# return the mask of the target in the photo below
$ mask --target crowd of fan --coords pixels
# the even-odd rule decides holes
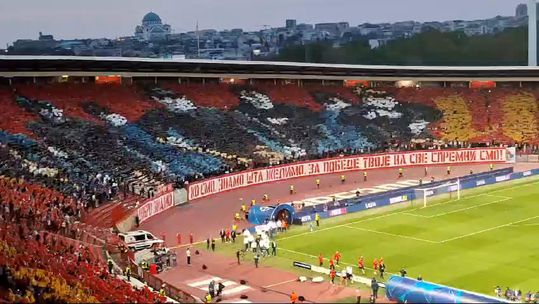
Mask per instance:
[[[335,87],[297,87],[274,85],[205,86],[201,84],[150,86],[141,91],[139,87],[80,84],[50,84],[40,86],[30,85],[5,88],[1,100],[17,122],[17,129],[10,130],[8,124],[0,133],[1,152],[9,157],[16,153],[19,157],[7,166],[14,176],[23,176],[95,205],[113,198],[123,190],[131,190],[142,196],[150,197],[160,185],[174,183],[180,188],[187,182],[251,168],[342,155],[430,148],[461,147],[486,144],[489,140],[473,141],[462,138],[440,141],[440,132],[448,133],[450,116],[454,115],[457,122],[464,115],[441,111],[433,99],[450,93],[425,90],[387,90]],[[24,124],[28,136],[11,133],[21,129]],[[441,120],[445,121],[444,128],[439,125]],[[445,103],[453,105],[452,99]]]
[[[2,176],[0,182],[0,299],[9,302],[34,303],[62,303],[133,302],[141,303],[156,302],[165,302],[164,298],[154,293],[147,288],[136,290],[129,284],[110,273],[102,260],[83,243],[66,242],[66,238],[55,237],[60,235],[75,236],[78,231],[77,223],[83,208],[82,203],[71,197],[67,197],[56,191],[26,182],[22,179],[10,178]]]

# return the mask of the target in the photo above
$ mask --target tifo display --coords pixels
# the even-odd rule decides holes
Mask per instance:
[[[521,300],[518,290],[538,288],[535,254],[539,248],[533,238],[537,233],[536,174],[539,149],[538,90],[526,87],[476,89],[448,87],[398,87],[385,83],[268,79],[230,81],[231,77],[199,79],[187,72],[188,78],[102,76],[5,78],[0,88],[0,302],[115,302],[162,303],[223,302],[228,303],[281,302],[392,301],[489,300],[495,286],[508,285],[508,299]],[[419,280],[388,279],[389,274],[405,277],[408,273]],[[92,58],[81,75],[91,74]],[[445,298],[433,290],[459,296]],[[99,64],[115,66],[117,58]],[[153,59],[138,63],[152,65]]]

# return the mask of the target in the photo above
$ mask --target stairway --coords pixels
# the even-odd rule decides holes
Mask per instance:
[[[92,210],[85,216],[84,221],[86,223],[92,225],[96,227],[106,228],[110,228],[114,227],[115,222],[120,220],[135,210],[138,201],[139,204],[144,201],[144,198],[134,195],[130,195],[124,199],[118,199],[111,202],[105,204],[97,208]]]

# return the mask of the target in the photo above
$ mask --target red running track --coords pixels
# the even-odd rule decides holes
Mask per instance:
[[[319,176],[321,183],[320,190],[316,188],[315,181],[316,177],[307,177],[255,186],[231,191],[201,199],[158,215],[142,224],[140,228],[148,230],[157,235],[167,234],[166,243],[171,247],[176,246],[176,233],[181,232],[185,240],[189,232],[193,232],[196,241],[217,236],[218,229],[231,227],[234,213],[238,211],[241,205],[240,198],[247,203],[252,199],[259,201],[266,192],[271,198],[270,204],[316,197],[389,183],[397,181],[398,169],[384,169],[369,172],[368,181],[364,183],[362,173],[346,173],[346,183],[341,185],[340,174]],[[187,266],[185,260],[185,248],[177,248],[179,266],[158,275],[166,282],[199,297],[203,297],[207,290],[204,284],[194,287],[189,285],[215,277],[236,282],[244,279],[250,288],[239,293],[227,295],[222,301],[227,302],[242,301],[238,296],[245,294],[250,302],[287,302],[292,291],[304,296],[307,301],[322,302],[334,302],[343,298],[359,296],[360,292],[355,289],[323,283],[296,282],[297,274],[265,266],[256,269],[251,260],[239,266],[233,258],[201,250],[199,255],[193,255],[193,266]],[[466,176],[472,170],[477,173],[489,170],[488,165],[452,166],[452,176]],[[404,170],[404,180],[424,178],[424,168],[415,167]],[[438,180],[447,177],[446,166],[429,167],[429,177],[433,176]],[[537,167],[537,164],[517,164],[514,171],[523,171]],[[295,186],[297,193],[291,196],[288,191],[291,184]],[[369,297],[369,292],[362,291],[361,295],[364,299]],[[499,165],[495,168],[510,167],[510,165]],[[246,222],[239,228],[248,227]],[[206,270],[202,270],[202,264],[207,266]],[[378,299],[384,302],[388,299]]]

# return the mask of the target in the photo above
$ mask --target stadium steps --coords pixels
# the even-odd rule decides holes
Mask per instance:
[[[114,226],[115,222],[122,219],[132,211],[136,207],[137,203],[143,201],[141,197],[132,195],[125,198],[127,199],[118,200],[105,204],[91,211],[87,216],[84,221],[86,223],[98,227],[106,228],[110,228]]]

